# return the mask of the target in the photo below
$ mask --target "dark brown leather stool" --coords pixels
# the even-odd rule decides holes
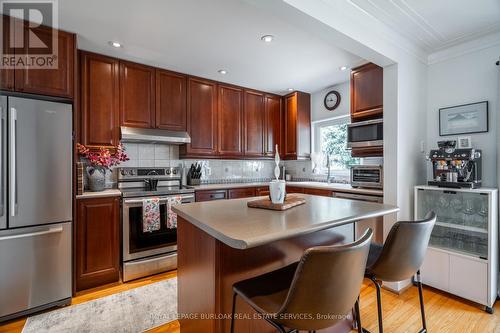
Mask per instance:
[[[332,326],[343,319],[355,306],[357,326],[361,333],[361,324],[357,299],[362,282],[367,260],[372,231],[368,230],[362,237],[354,243],[337,246],[318,246],[306,250],[299,262],[260,276],[238,282],[233,285],[233,297],[231,329],[234,333],[234,318],[237,295],[245,301],[269,323],[283,333],[301,330],[312,332]]]
[[[381,281],[394,282],[406,280],[411,278],[416,275],[417,277],[416,282],[419,292],[420,307],[422,320],[422,329],[418,332],[422,333],[427,332],[420,274],[419,270],[423,262],[427,249],[432,230],[436,221],[436,214],[430,211],[423,220],[413,221],[398,222],[393,225],[383,246],[371,243],[365,276],[371,280],[375,285],[377,294],[377,301],[379,332],[383,333],[381,295]]]

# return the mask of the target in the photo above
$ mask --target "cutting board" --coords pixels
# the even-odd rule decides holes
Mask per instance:
[[[302,204],[306,203],[306,199],[299,195],[293,194],[287,194],[285,200],[283,204],[273,204],[269,197],[264,198],[266,199],[261,199],[247,202],[247,206],[251,208],[258,208],[271,210],[284,211]]]

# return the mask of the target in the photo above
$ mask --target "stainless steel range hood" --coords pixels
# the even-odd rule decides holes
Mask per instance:
[[[147,143],[159,143],[179,144],[191,143],[191,138],[187,132],[164,130],[160,129],[156,129],[134,128],[122,126],[121,128],[121,141],[124,142]]]

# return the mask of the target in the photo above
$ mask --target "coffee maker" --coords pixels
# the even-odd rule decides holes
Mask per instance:
[[[433,179],[428,181],[428,185],[443,187],[458,188],[477,188],[481,186],[481,180],[482,158],[481,150],[472,148],[456,149],[456,140],[438,141],[438,149],[431,150],[428,159],[432,162],[433,174]]]

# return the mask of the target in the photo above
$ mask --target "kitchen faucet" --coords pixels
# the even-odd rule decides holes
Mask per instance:
[[[327,183],[331,183],[335,177],[331,176],[331,172],[330,167],[331,166],[330,157],[329,155],[325,156],[327,157],[327,177],[326,181]]]

